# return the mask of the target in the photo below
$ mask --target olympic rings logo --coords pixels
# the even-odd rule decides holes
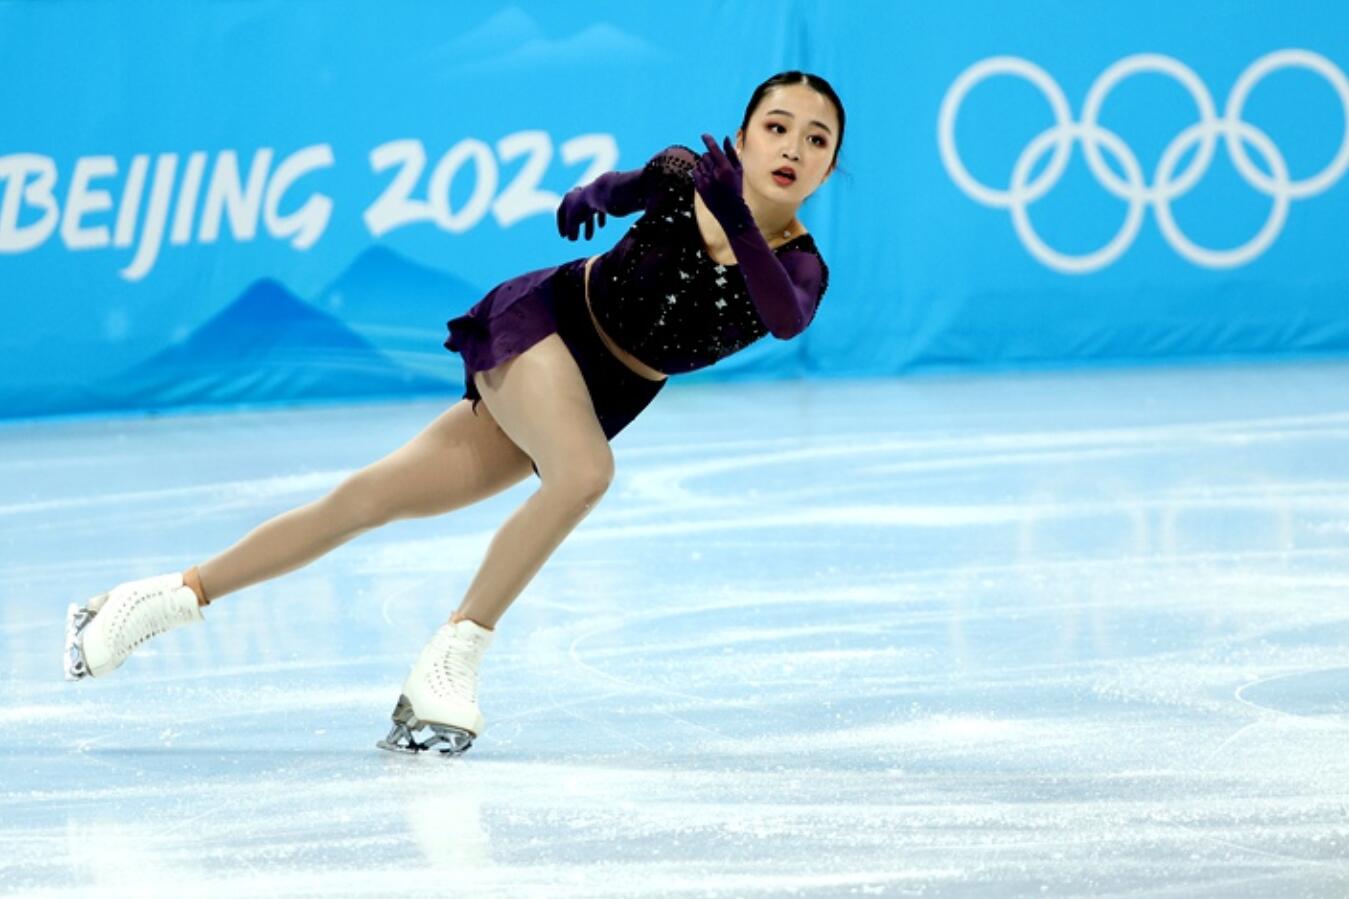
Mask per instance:
[[[1328,59],[1311,51],[1285,48],[1255,60],[1237,79],[1220,119],[1208,90],[1192,70],[1174,58],[1159,54],[1138,54],[1121,59],[1102,73],[1088,91],[1080,123],[1073,122],[1064,92],[1047,72],[1028,60],[1010,56],[989,57],[969,67],[954,81],[942,101],[938,125],[939,150],[947,172],[964,193],[984,205],[1010,208],[1016,232],[1032,255],[1047,266],[1068,274],[1085,274],[1110,265],[1131,245],[1141,225],[1146,205],[1154,207],[1160,230],[1173,249],[1197,265],[1218,269],[1245,265],[1267,250],[1283,227],[1290,201],[1321,193],[1337,182],[1349,165],[1349,78]],[[1335,89],[1345,115],[1345,136],[1336,156],[1319,174],[1300,180],[1291,180],[1282,154],[1266,134],[1240,117],[1251,90],[1269,73],[1285,67],[1303,67],[1319,74]],[[955,146],[954,125],[965,95],[982,80],[1000,74],[1020,76],[1039,88],[1051,106],[1056,123],[1030,141],[1017,159],[1008,190],[997,190],[977,182],[964,167]],[[1074,140],[1081,142],[1090,170],[1106,190],[1129,204],[1125,222],[1113,239],[1101,249],[1082,255],[1067,255],[1048,246],[1034,231],[1026,208],[1053,188],[1068,162]],[[1218,250],[1200,246],[1183,234],[1172,216],[1171,204],[1190,190],[1206,170],[1220,135],[1237,170],[1253,188],[1273,198],[1272,208],[1263,227],[1250,241],[1234,249]],[[1192,95],[1200,120],[1181,131],[1164,150],[1150,185],[1145,184],[1137,157],[1117,134],[1101,126],[1097,118],[1108,95],[1122,80],[1144,71],[1172,76]],[[1243,144],[1253,144],[1272,172],[1268,177],[1253,165]],[[1042,174],[1032,184],[1026,182],[1035,165],[1052,145],[1054,155]],[[1178,176],[1174,171],[1183,154],[1197,142],[1200,147],[1188,168]],[[1117,160],[1128,179],[1123,181],[1103,162],[1102,146]]]

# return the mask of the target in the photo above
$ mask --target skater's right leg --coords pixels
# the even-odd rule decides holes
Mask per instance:
[[[505,434],[481,403],[475,416],[467,399],[453,405],[404,446],[348,477],[325,497],[277,516],[256,527],[232,547],[196,567],[199,584],[208,602],[250,585],[299,568],[362,533],[397,519],[438,515],[466,506],[505,490],[532,474],[531,459]],[[192,576],[186,572],[185,581],[192,586]]]

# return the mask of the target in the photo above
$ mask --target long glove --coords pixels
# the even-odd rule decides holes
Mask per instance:
[[[709,152],[701,155],[693,171],[695,188],[728,237],[749,294],[769,332],[779,339],[790,339],[803,331],[814,315],[822,276],[819,260],[809,253],[792,251],[783,254],[790,267],[767,244],[742,196],[743,172],[740,161],[728,137],[724,139],[722,152],[710,134],[704,133],[701,137]]]
[[[724,139],[724,155],[710,134],[704,133],[702,139],[709,152],[700,155],[692,173],[695,188],[702,197],[709,210],[721,225],[728,238],[733,238],[745,230],[758,230],[751,212],[743,198],[743,170],[739,159],[728,137]]]
[[[575,188],[565,194],[556,214],[559,234],[573,241],[577,240],[583,224],[586,240],[591,240],[597,223],[601,228],[605,223],[607,214],[620,216],[627,215],[643,207],[642,184],[643,168],[624,172],[611,171],[603,174],[586,185]]]

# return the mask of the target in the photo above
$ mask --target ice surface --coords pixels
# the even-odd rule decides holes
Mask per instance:
[[[198,625],[155,639],[104,680],[65,683],[60,664],[65,607],[125,580],[182,569],[219,551],[264,519],[313,499],[419,432],[445,402],[0,425],[0,894],[34,896],[1055,896],[1349,896],[1349,363],[1323,362],[739,386],[673,383],[616,442],[615,484],[506,614],[481,672],[486,731],[462,759],[398,756],[375,749],[414,655],[457,604],[496,528],[531,492],[534,480],[451,516],[398,522],[360,537],[303,569],[221,599]]]

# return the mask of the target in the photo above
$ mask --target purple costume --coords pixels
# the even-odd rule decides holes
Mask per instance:
[[[645,210],[614,247],[597,259],[591,268],[590,291],[595,317],[618,345],[649,366],[669,375],[704,368],[769,334],[787,340],[807,328],[828,285],[828,270],[810,235],[803,234],[772,250],[757,228],[727,230],[737,265],[719,265],[708,255],[694,215],[692,170],[698,156],[686,146],[672,146],[658,153],[640,170],[607,173],[568,194],[559,210],[559,226],[566,232],[565,219],[579,211],[621,216]],[[465,366],[466,399],[481,400],[472,374],[492,368],[556,331],[575,357],[607,439],[612,439],[650,403],[665,383],[635,374],[604,346],[585,306],[584,258],[530,272],[499,284],[465,314],[448,321],[447,349],[461,353]]]

